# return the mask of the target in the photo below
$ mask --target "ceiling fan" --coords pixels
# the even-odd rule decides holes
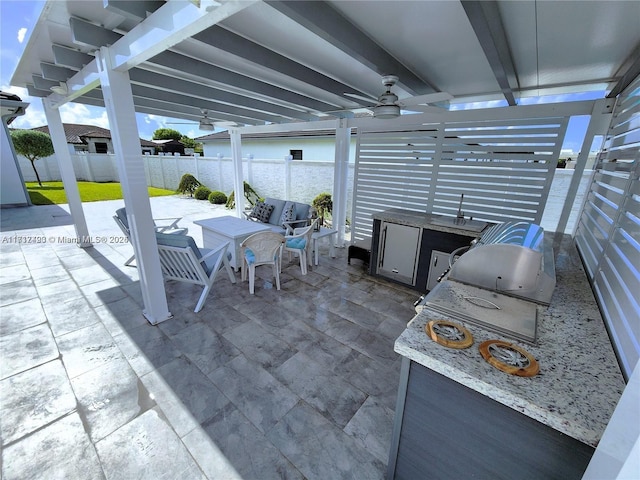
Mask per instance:
[[[390,90],[398,82],[399,78],[394,75],[384,75],[382,78],[382,84],[386,87],[386,91],[379,96],[376,103],[371,106],[374,118],[387,119],[395,118],[401,115],[401,110],[418,111],[427,111],[426,104],[435,103],[453,99],[453,96],[445,92],[438,92],[411,97],[399,100],[397,95]],[[344,94],[348,96],[356,96],[352,94]]]
[[[204,109],[200,111],[202,112],[202,117],[199,122],[167,122],[167,124],[171,124],[198,125],[200,130],[209,131],[213,131],[216,126],[229,126],[236,125],[235,122],[214,122],[208,115],[208,110]]]

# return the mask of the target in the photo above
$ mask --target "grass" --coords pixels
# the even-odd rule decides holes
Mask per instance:
[[[41,188],[37,182],[26,182],[26,187],[33,205],[41,205],[64,204],[68,203],[62,182],[44,182]],[[83,202],[123,199],[120,183],[109,182],[107,183],[83,182],[78,182],[78,186],[80,197]],[[175,195],[175,191],[168,190],[152,187],[148,187],[149,197]]]

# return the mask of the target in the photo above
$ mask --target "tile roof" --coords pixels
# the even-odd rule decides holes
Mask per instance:
[[[83,139],[84,137],[112,139],[112,137],[109,129],[91,125],[80,124],[64,123],[63,126],[65,132],[67,143],[74,144],[87,144]],[[149,146],[154,147],[158,145],[155,143],[144,139],[140,139],[141,146]],[[47,125],[33,128],[31,129],[49,134],[49,129]]]

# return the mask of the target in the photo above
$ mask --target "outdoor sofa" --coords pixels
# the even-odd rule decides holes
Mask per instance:
[[[254,207],[249,211],[245,213],[247,219],[270,225],[272,231],[283,234],[292,233],[293,229],[306,226],[310,220],[310,214],[311,206],[308,204],[271,198],[265,198],[264,201],[258,201]]]

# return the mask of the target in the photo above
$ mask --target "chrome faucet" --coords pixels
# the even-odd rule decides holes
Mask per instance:
[[[466,223],[465,216],[464,218],[464,213],[462,210],[462,206],[464,195],[465,194],[461,194],[461,196],[458,210],[456,218],[454,222],[457,226],[458,225]]]

